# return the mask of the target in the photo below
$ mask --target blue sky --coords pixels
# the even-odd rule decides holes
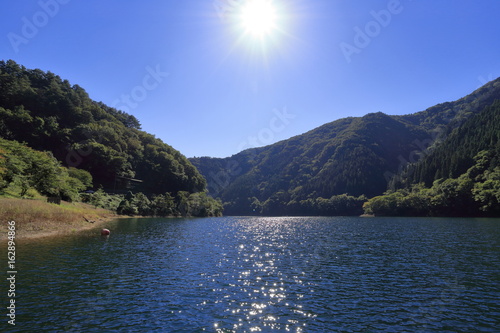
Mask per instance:
[[[276,29],[262,40],[245,35],[234,15],[246,0],[33,0],[9,1],[3,0],[0,16],[0,59],[12,59],[26,67],[48,70],[84,88],[92,98],[131,113],[139,119],[143,128],[188,156],[226,157],[253,146],[262,146],[303,133],[325,123],[348,116],[359,116],[379,111],[389,114],[405,114],[417,112],[439,103],[458,99],[490,80],[500,76],[500,0],[359,0],[272,0],[277,18]]]

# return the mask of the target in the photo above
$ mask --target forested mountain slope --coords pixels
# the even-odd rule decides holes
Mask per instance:
[[[476,155],[482,151],[500,152],[500,99],[489,106],[485,107],[483,111],[470,117],[462,126],[453,130],[449,136],[440,144],[427,152],[425,157],[413,165],[400,177],[407,180],[406,184],[410,184],[423,183],[427,186],[431,186],[435,180],[446,178],[456,178],[463,174],[476,163]],[[500,157],[497,153],[492,156],[492,165],[496,165],[500,166]]]
[[[136,189],[151,194],[185,191],[192,193],[204,191],[206,182],[199,172],[181,153],[152,135],[141,130],[139,121],[135,117],[90,99],[84,89],[77,85],[72,85],[55,74],[37,69],[31,70],[10,60],[0,62],[0,138],[26,143],[31,148],[43,151],[50,151],[63,165],[86,170],[92,174],[95,187],[102,186],[110,190],[124,189],[134,178],[140,180]]]
[[[368,114],[363,117],[341,119],[324,125],[306,133],[265,147],[250,149],[224,159],[204,157],[190,159],[207,179],[210,193],[222,199],[229,214],[247,214],[258,213],[274,215],[314,213],[323,214],[322,200],[329,200],[329,207],[340,201],[361,202],[360,196],[373,197],[387,191],[389,183],[394,183],[407,168],[427,154],[428,148],[435,148],[455,129],[460,127],[466,121],[500,98],[500,78],[489,83],[467,96],[454,102],[440,104],[418,113],[401,116],[389,116],[380,112]],[[343,205],[338,211],[346,212]],[[335,212],[334,208],[328,208],[328,212]],[[345,194],[342,198],[336,197]]]
[[[399,188],[388,191],[384,195],[371,198],[364,206],[365,213],[386,216],[475,216],[496,217],[500,216],[500,100],[497,100],[481,112],[470,117],[462,126],[455,129],[442,143],[427,151],[426,156],[416,163],[411,165],[398,177],[400,181],[395,183]]]
[[[491,82],[465,97],[454,102],[446,102],[417,113],[399,116],[390,116],[380,112],[336,120],[305,133],[266,147],[249,149],[227,158],[200,157],[189,160],[179,152],[152,135],[141,130],[139,121],[133,116],[92,100],[81,87],[69,83],[53,73],[27,69],[11,61],[0,61],[0,139],[22,142],[33,149],[50,152],[67,168],[68,177],[63,177],[68,185],[74,181],[79,169],[90,171],[94,187],[102,186],[109,191],[126,191],[131,184],[136,184],[135,191],[153,195],[169,193],[202,193],[207,187],[211,195],[223,199],[226,214],[308,215],[346,215],[362,213],[362,205],[369,198],[379,196],[389,189],[416,188],[414,184],[423,183],[427,187],[437,185],[437,191],[450,184],[442,179],[462,177],[453,184],[463,185],[462,181],[474,173],[473,169],[483,168],[477,181],[486,184],[478,189],[468,183],[467,190],[475,189],[479,203],[474,196],[467,198],[491,210],[495,203],[495,183],[499,134],[498,129],[499,119],[500,79]],[[15,144],[3,141],[6,152],[17,149]],[[27,150],[26,154],[40,157],[41,162],[45,157]]]

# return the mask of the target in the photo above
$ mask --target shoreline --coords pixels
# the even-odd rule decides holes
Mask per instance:
[[[68,224],[69,228],[62,228],[64,225],[56,229],[35,230],[22,230],[18,232],[16,230],[16,239],[29,240],[60,236],[65,236],[92,229],[101,227],[105,227],[106,223],[113,221],[119,218],[118,216],[114,217],[104,218],[93,223],[84,222],[83,218],[81,223],[73,223],[69,225]],[[96,235],[100,235],[97,232]],[[16,225],[18,224],[16,221]]]
[[[15,221],[15,235],[16,239],[35,239],[47,237],[69,235],[74,233],[99,227],[104,227],[108,223],[121,217],[112,211],[99,208],[83,203],[74,203],[62,202],[61,205],[50,204],[42,200],[37,200],[6,198],[0,198],[0,215],[1,225],[0,230],[2,233],[0,239],[7,240],[8,230],[8,221]]]
[[[0,197],[0,243],[7,242],[9,222],[14,220],[15,224],[15,238],[19,240],[28,240],[69,235],[91,229],[106,228],[111,229],[106,225],[119,219],[136,218],[154,218],[154,216],[137,216],[119,215],[112,211],[95,207],[91,205],[79,202],[71,203],[62,201],[60,205],[48,203],[44,200],[36,199],[25,199]],[[177,216],[168,216],[163,218],[182,218]]]

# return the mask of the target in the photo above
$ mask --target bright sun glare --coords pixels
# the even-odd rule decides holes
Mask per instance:
[[[277,16],[276,9],[271,0],[247,0],[245,4],[242,5],[240,13],[240,21],[245,32],[251,36],[261,38],[272,33],[277,27]]]

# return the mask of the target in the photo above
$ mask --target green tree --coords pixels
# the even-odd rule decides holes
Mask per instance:
[[[117,211],[119,205],[123,200],[123,195],[112,195],[107,193],[100,187],[98,190],[92,193],[87,193],[81,194],[82,201],[90,204],[94,206],[115,211]]]
[[[493,171],[486,171],[483,178],[484,178],[482,182],[476,183],[472,191],[475,199],[480,205],[482,211],[487,212],[494,214],[500,213],[500,167],[496,167]]]
[[[203,192],[189,194],[188,200],[189,211],[188,215],[192,216],[201,217],[214,216],[218,216],[222,215],[222,204],[219,200],[215,200]]]
[[[155,195],[151,203],[151,210],[153,216],[171,216],[176,215],[176,210],[174,197],[169,193],[164,193],[166,194]]]
[[[182,216],[186,216],[190,213],[190,209],[189,192],[185,191],[179,191],[176,198],[177,204],[177,209]]]
[[[78,169],[73,167],[69,167],[68,170],[69,177],[76,179],[78,179],[85,188],[85,189],[88,188],[92,187],[92,175],[87,171],[82,169]]]
[[[133,201],[133,203],[137,209],[138,214],[142,216],[148,216],[153,215],[152,213],[151,202],[146,195],[140,192],[135,194]]]
[[[117,214],[122,215],[128,215],[132,216],[137,215],[138,212],[136,207],[134,206],[133,205],[131,201],[125,199],[121,201],[117,209]]]

